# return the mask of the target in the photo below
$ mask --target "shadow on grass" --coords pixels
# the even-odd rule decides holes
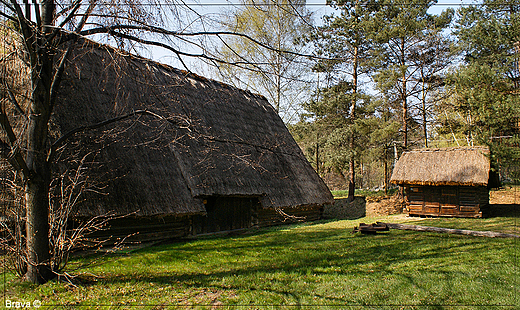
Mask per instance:
[[[100,280],[105,284],[119,284],[137,282],[167,285],[176,284],[192,288],[207,288],[279,295],[297,305],[301,304],[301,294],[312,295],[332,304],[342,303],[363,304],[368,303],[359,297],[338,297],[338,291],[345,288],[333,286],[338,283],[349,283],[353,286],[373,282],[375,292],[386,286],[385,279],[396,279],[400,283],[389,294],[400,294],[399,290],[408,290],[411,286],[418,290],[427,290],[440,279],[448,282],[467,277],[472,272],[454,268],[453,265],[478,263],[484,258],[463,253],[487,253],[490,247],[503,248],[503,243],[476,238],[464,238],[425,233],[419,236],[413,233],[398,231],[371,236],[353,235],[348,231],[339,228],[329,229],[322,227],[310,230],[279,227],[249,235],[222,237],[171,244],[136,251],[133,258],[121,263],[133,265],[131,269],[124,269],[119,273],[108,273]],[[295,282],[312,283],[318,281],[326,287],[319,292],[303,287]],[[417,273],[434,275],[429,282],[424,282],[424,277],[417,277]],[[384,303],[389,296],[380,295],[374,302]],[[439,299],[431,302],[442,302],[442,295]]]
[[[485,211],[484,216],[489,218],[496,217],[509,217],[520,218],[520,204],[493,204],[495,205],[490,205]]]

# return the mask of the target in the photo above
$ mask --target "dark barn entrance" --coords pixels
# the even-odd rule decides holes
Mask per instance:
[[[193,217],[193,234],[202,234],[223,231],[229,231],[253,227],[252,226],[257,222],[257,211],[260,204],[258,197],[210,197],[203,199],[207,214],[205,215],[198,215]]]

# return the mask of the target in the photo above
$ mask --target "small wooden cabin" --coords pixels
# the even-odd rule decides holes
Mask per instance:
[[[60,151],[54,171],[58,175],[76,169],[81,162],[88,170],[88,180],[94,184],[95,190],[85,192],[75,210],[74,218],[79,221],[98,216],[111,215],[119,218],[111,221],[111,229],[107,233],[117,238],[133,234],[140,239],[161,239],[273,225],[288,222],[292,219],[312,221],[321,218],[324,204],[332,203],[333,197],[325,184],[311,166],[275,110],[263,96],[177,69],[84,39],[80,39],[69,54],[50,127],[52,142],[71,132],[139,111],[148,111],[160,117],[143,114],[89,130],[80,130],[70,138]]]
[[[405,188],[406,202],[409,215],[414,216],[480,217],[482,217],[483,210],[489,205],[489,188],[498,183],[495,174],[490,170],[489,151],[486,147],[459,147],[455,148],[439,148],[419,149],[406,152],[402,154],[395,167],[390,181]]]

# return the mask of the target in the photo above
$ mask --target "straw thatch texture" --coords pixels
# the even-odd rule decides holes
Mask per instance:
[[[487,186],[489,181],[490,166],[490,162],[488,157],[489,151],[486,147],[459,147],[457,148],[444,148],[418,149],[403,153],[395,167],[391,178],[391,182],[401,185],[433,185],[437,186],[444,185],[479,186]]]
[[[99,182],[102,194],[88,194],[79,211],[79,215],[98,215],[114,211],[117,215],[135,212],[139,215],[191,214],[205,212],[201,198],[212,196],[259,197],[263,208],[321,205],[333,201],[330,191],[312,168],[275,111],[264,97],[211,80],[131,55],[93,42],[81,40],[81,44],[72,52],[61,87],[52,127],[57,137],[79,127],[97,123],[139,110],[152,111],[168,120],[143,115],[97,129],[76,134],[68,143],[62,157],[91,152],[97,167],[90,178]],[[66,161],[61,167],[66,169]]]

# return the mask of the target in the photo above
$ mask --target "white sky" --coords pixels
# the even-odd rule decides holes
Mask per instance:
[[[239,3],[239,1],[233,0],[219,0],[215,1],[207,0],[189,0],[185,2],[194,10],[204,15],[214,15],[214,17],[225,12],[226,8],[232,8],[233,4]],[[155,48],[145,52],[141,52],[142,56],[176,67],[182,68],[182,64],[177,59],[177,57],[170,52],[159,48]],[[321,22],[321,16],[332,13],[334,10],[326,5],[326,0],[307,0],[307,9],[313,13],[315,18],[315,24],[319,25]],[[439,14],[448,8],[452,8],[456,9],[461,6],[470,4],[481,3],[481,0],[439,0],[437,4],[432,7],[429,11],[432,14]],[[189,68],[195,72],[202,70],[202,65],[195,65],[199,62],[196,59],[184,58],[185,62],[190,64],[194,64],[195,68]],[[200,74],[204,75],[204,72],[197,72]]]
[[[226,9],[232,9],[233,5],[240,2],[236,0],[219,0],[215,1],[207,0],[185,0],[191,9],[202,15],[212,18],[216,20],[221,20],[222,16],[219,15],[225,14]],[[161,48],[150,48],[144,51],[139,49],[139,54],[144,57],[181,69],[185,69],[183,65],[173,53]],[[307,9],[314,14],[314,23],[320,26],[322,17],[332,13],[334,10],[326,5],[326,0],[307,0]],[[461,6],[473,4],[482,2],[482,0],[439,0],[437,4],[432,7],[428,12],[432,14],[439,14],[448,8],[458,9]],[[209,78],[215,78],[212,73],[213,71],[204,63],[196,58],[187,57],[183,57],[184,62],[190,71]],[[183,50],[189,50],[194,53],[199,53],[201,52],[187,47]],[[289,116],[284,119],[285,121],[292,120],[293,116]],[[206,24],[210,28],[215,28],[210,25]],[[168,25],[163,26],[168,29]],[[289,114],[298,114],[290,112]]]

